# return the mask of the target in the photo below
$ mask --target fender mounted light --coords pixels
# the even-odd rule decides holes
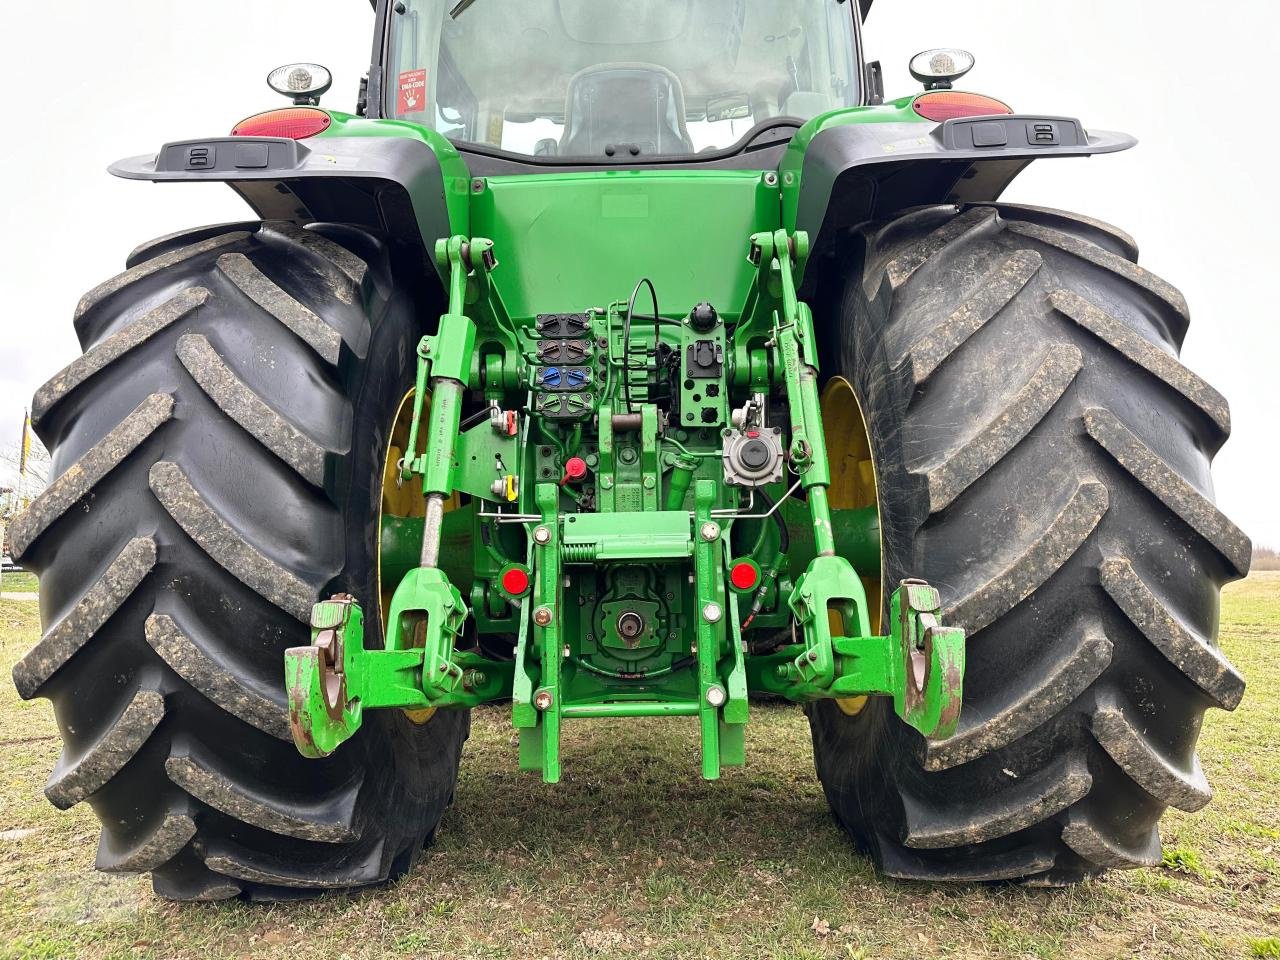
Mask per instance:
[[[314,136],[327,130],[332,122],[330,115],[323,110],[306,107],[294,107],[273,110],[250,117],[237,124],[232,132],[232,136],[277,137],[300,140]]]
[[[1014,111],[1007,104],[993,98],[977,94],[947,91],[938,91],[921,95],[913,102],[913,108],[917,114],[929,120],[941,122],[951,119],[984,116],[1011,115]]]

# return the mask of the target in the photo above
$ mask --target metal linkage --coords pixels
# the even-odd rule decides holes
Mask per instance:
[[[397,590],[416,594],[400,601],[423,615],[392,624],[385,650],[365,650],[363,610],[350,595],[338,595],[314,606],[311,617],[312,645],[286,650],[285,657],[290,726],[294,741],[302,755],[315,758],[328,756],[359,730],[366,709],[389,708],[420,710],[441,707],[471,707],[498,697],[511,687],[512,664],[489,661],[469,653],[453,652],[452,645],[466,615],[459,596],[438,570],[419,570],[409,576]],[[426,639],[428,633],[418,630],[435,617],[442,625],[433,648],[412,645],[417,638]]]
[[[965,637],[962,629],[942,626],[938,620],[941,604],[937,590],[919,580],[907,580],[892,594],[890,636],[837,636],[832,643],[830,663],[822,662],[812,644],[794,644],[768,655],[747,659],[750,688],[801,701],[831,698],[842,699],[868,695],[891,695],[897,715],[925,736],[945,738],[955,731],[961,707],[965,654]]]
[[[686,319],[644,318],[654,344],[632,343],[619,307],[538,317],[533,329],[515,330],[487,276],[495,264],[489,242],[455,237],[437,245],[437,258],[449,281],[449,305],[436,333],[420,343],[414,418],[399,478],[421,477],[426,516],[386,519],[383,567],[400,579],[391,599],[384,649],[365,650],[360,605],[343,595],[314,607],[311,645],[286,652],[291,728],[302,753],[325,757],[360,728],[364,709],[467,707],[510,696],[521,766],[553,784],[561,779],[561,730],[565,720],[696,716],[700,727],[702,776],[716,780],[726,765],[743,764],[749,689],[797,700],[891,696],[898,715],[926,736],[946,735],[956,728],[964,665],[964,633],[939,624],[939,593],[920,581],[904,581],[893,596],[889,636],[872,636],[867,597],[850,557],[864,569],[878,569],[874,514],[836,528],[827,495],[831,480],[821,412],[812,314],[796,293],[795,278],[808,253],[808,238],[779,231],[750,238],[757,279],[744,311],[730,327],[710,303],[697,304]],[[470,613],[457,584],[469,590],[480,631],[514,634],[513,660],[499,663],[456,648]],[[747,655],[744,618],[772,637],[763,654]],[[655,358],[634,384],[627,351],[643,348]],[[548,408],[546,396],[578,395],[591,409]],[[460,411],[468,395],[484,394],[485,409],[462,424]],[[470,541],[469,564],[441,548]],[[734,555],[751,549],[741,527],[756,534],[756,557]],[[455,492],[475,501],[447,514]],[[803,640],[778,647],[789,625]],[[625,355],[620,372],[610,361],[617,345]],[[768,400],[779,395],[786,424]],[[427,449],[417,451],[424,421]],[[765,531],[780,527],[773,547]],[[566,386],[565,370],[581,376]]]

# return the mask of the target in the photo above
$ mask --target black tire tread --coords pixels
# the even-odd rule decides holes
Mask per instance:
[[[365,540],[381,482],[380,436],[353,453],[350,438],[357,415],[371,431],[388,418],[411,377],[422,295],[397,285],[389,252],[377,237],[346,227],[270,223],[201,229],[163,238],[136,250],[126,272],[89,292],[76,310],[76,328],[86,352],[36,394],[37,430],[52,452],[54,481],[12,528],[15,551],[41,578],[45,634],[12,671],[21,696],[51,699],[66,743],[46,791],[56,806],[90,802],[104,825],[96,863],[109,872],[150,872],[158,895],[184,900],[267,899],[384,882],[411,866],[452,798],[469,719],[465,712],[442,711],[421,727],[394,710],[366,717],[364,729],[333,758],[311,762],[298,755],[288,731],[281,657],[285,648],[307,643],[309,612],[318,597],[344,591],[370,599],[373,579]]]
[[[1158,820],[1167,806],[1200,809],[1212,796],[1194,747],[1205,708],[1237,706],[1245,684],[1214,642],[1220,585],[1248,572],[1249,539],[1214,506],[1208,464],[1230,431],[1227,401],[1177,360],[1190,315],[1180,292],[1136,263],[1137,246],[1127,234],[1087,217],[1023,205],[921,208],[861,230],[842,289],[819,306],[818,319],[842,331],[839,371],[853,383],[868,416],[881,490],[887,587],[906,576],[924,576],[943,593],[943,620],[966,628],[970,648],[966,700],[955,735],[930,742],[912,733],[876,700],[852,719],[825,702],[809,708],[819,775],[836,817],[889,876],[925,880],[1013,880],[1054,887],[1109,868],[1159,864]]]

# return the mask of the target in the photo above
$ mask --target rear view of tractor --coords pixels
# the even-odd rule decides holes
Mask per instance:
[[[931,50],[911,63],[925,90],[885,103],[877,65],[861,61],[862,1],[386,0],[376,4],[374,58],[356,115],[320,108],[328,71],[309,63],[276,70],[270,84],[295,103],[239,122],[232,135],[176,143],[111,168],[117,176],[163,183],[225,181],[251,206],[255,219],[167,236],[134,250],[125,273],[85,295],[74,320],[85,353],[37,392],[32,413],[57,477],[10,531],[18,559],[40,573],[44,637],[13,671],[20,694],[53,701],[66,745],[46,792],[60,808],[87,800],[103,822],[99,868],[152,874],[157,892],[173,899],[268,898],[379,883],[409,870],[451,801],[473,706],[507,704],[519,743],[511,762],[556,784],[565,724],[608,724],[620,739],[639,716],[698,725],[703,778],[750,761],[743,734],[758,695],[805,705],[818,771],[836,818],[889,877],[1065,884],[1105,869],[1160,862],[1157,822],[1168,805],[1195,811],[1211,796],[1194,751],[1204,709],[1238,704],[1244,683],[1215,645],[1219,587],[1247,572],[1250,543],[1213,505],[1208,463],[1230,431],[1226,401],[1176,360],[1189,318],[1182,295],[1141,267],[1129,236],[1087,217],[997,201],[1030,161],[1114,153],[1134,141],[952,88],[974,63],[962,50]]]

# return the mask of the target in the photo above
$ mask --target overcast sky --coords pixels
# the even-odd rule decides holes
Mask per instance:
[[[890,96],[914,89],[906,68],[910,54],[935,45],[965,46],[979,62],[965,87],[1004,98],[1020,111],[1081,117],[1087,126],[1133,132],[1141,146],[1120,156],[1035,163],[1005,198],[1072,209],[1114,222],[1138,238],[1146,265],[1182,288],[1192,306],[1193,322],[1182,358],[1226,394],[1233,410],[1234,435],[1215,465],[1219,503],[1257,542],[1280,547],[1280,512],[1273,506],[1279,465],[1280,343],[1273,293],[1280,282],[1280,232],[1272,222],[1278,121],[1269,114],[1280,6],[1272,0],[1238,0],[1213,6],[1187,0],[878,0],[866,29],[867,54],[883,61]],[[24,407],[37,386],[78,354],[70,317],[80,294],[121,269],[127,252],[139,242],[180,228],[245,217],[247,211],[227,188],[215,185],[159,186],[114,180],[103,168],[118,157],[153,152],[165,141],[223,133],[245,115],[282,103],[262,82],[269,68],[294,60],[315,60],[331,66],[337,81],[325,104],[351,110],[370,48],[372,17],[367,0],[221,0],[212,4],[142,0],[62,0],[58,4],[6,2],[0,15],[0,85],[10,102],[0,166],[4,223],[0,242],[0,448],[16,443]]]

